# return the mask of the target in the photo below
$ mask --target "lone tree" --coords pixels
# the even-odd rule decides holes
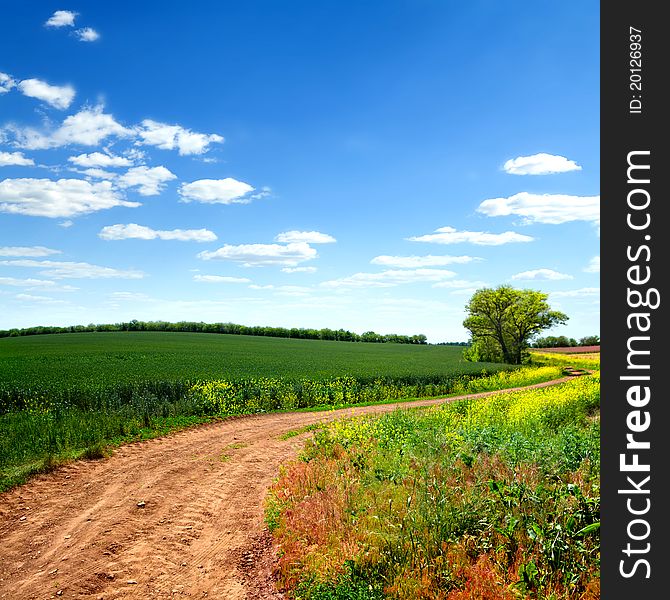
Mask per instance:
[[[529,346],[533,337],[542,331],[566,322],[568,318],[564,313],[552,310],[547,302],[547,294],[532,290],[519,290],[505,284],[494,289],[488,288],[481,289],[475,292],[466,306],[468,316],[462,324],[471,332],[472,344],[464,353],[466,360],[500,362],[515,364],[521,364],[525,351]]]

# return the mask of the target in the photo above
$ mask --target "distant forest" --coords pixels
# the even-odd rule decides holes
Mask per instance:
[[[182,322],[146,321],[130,320],[132,321],[113,324],[96,324],[67,326],[63,327],[53,326],[38,326],[20,329],[0,330],[0,337],[13,337],[52,334],[94,332],[152,331],[157,332],[184,332],[260,336],[284,338],[327,340],[355,342],[412,344],[423,345],[427,344],[427,336],[420,334],[411,336],[395,334],[378,334],[372,331],[358,334],[342,329],[335,330],[331,329],[290,328],[263,326],[247,326],[231,323],[210,323],[183,321]]]

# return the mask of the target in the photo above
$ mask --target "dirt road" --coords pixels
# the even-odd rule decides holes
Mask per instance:
[[[26,484],[0,496],[0,598],[21,600],[58,598],[99,599],[205,598],[227,600],[259,600],[283,597],[274,590],[272,575],[273,550],[263,523],[263,499],[282,462],[294,457],[309,433],[281,441],[282,433],[321,421],[357,414],[391,411],[398,406],[418,406],[436,404],[445,400],[426,401],[323,412],[272,414],[237,418],[118,448],[110,458],[96,461],[79,461],[38,477]]]

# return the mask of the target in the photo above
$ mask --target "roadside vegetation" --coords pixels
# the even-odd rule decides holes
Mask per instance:
[[[462,400],[429,409],[399,410],[383,416],[350,419],[323,426],[307,445],[301,459],[286,466],[271,490],[266,507],[266,520],[279,547],[279,581],[290,598],[305,600],[378,600],[386,597],[402,600],[562,599],[575,598],[595,600],[599,597],[599,515],[600,497],[599,376],[597,372],[556,386],[526,391],[505,392],[481,399]]]
[[[125,333],[81,334],[0,339],[0,491],[23,481],[32,474],[47,470],[63,461],[82,456],[102,457],[109,446],[156,436],[188,426],[234,415],[289,410],[322,409],[414,398],[422,398],[524,385],[560,376],[560,367],[516,370],[510,366],[463,362],[460,348],[381,344],[339,344],[334,342],[146,332]]]

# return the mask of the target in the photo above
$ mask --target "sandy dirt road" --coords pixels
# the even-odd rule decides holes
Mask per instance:
[[[282,462],[295,457],[309,433],[282,440],[280,434],[315,423],[351,415],[386,412],[401,406],[425,406],[439,403],[445,400],[428,400],[323,412],[273,414],[236,418],[195,428],[150,441],[134,443],[117,449],[110,458],[94,461],[78,461],[0,495],[0,599],[23,600],[58,598],[101,599],[205,598],[227,600],[257,600],[283,598],[275,589],[272,574],[274,559],[271,541],[263,523],[263,499]],[[551,385],[569,378],[538,385]]]

